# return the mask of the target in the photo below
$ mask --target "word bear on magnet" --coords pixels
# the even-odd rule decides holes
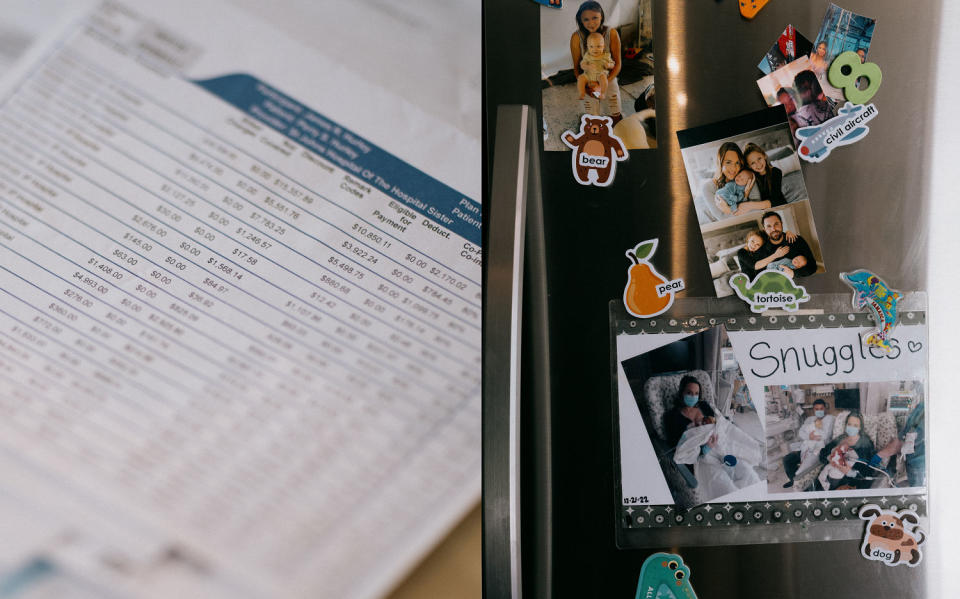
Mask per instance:
[[[616,162],[625,160],[629,157],[623,142],[612,131],[612,117],[585,115],[581,117],[580,133],[575,136],[572,131],[565,131],[561,137],[562,141],[572,149],[572,166],[575,179],[582,185],[608,186],[614,181]]]

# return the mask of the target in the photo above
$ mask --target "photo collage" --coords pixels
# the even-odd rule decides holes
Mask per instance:
[[[872,38],[875,21],[831,4],[813,44],[789,24],[757,65],[765,75],[756,82],[769,108],[723,121],[676,131],[716,296],[745,295],[765,271],[776,271],[802,286],[804,277],[827,272],[801,167],[801,152],[811,151],[801,145],[803,136],[815,134],[815,128],[838,116],[844,93],[829,84],[826,70],[831,61],[844,51],[855,51],[864,60]]]
[[[791,329],[768,318],[762,327],[740,328],[734,321],[689,332],[664,331],[640,333],[621,327],[615,337],[617,364],[616,402],[618,413],[622,506],[669,506],[679,516],[703,505],[856,497],[911,496],[925,493],[925,323],[905,324],[898,329],[895,354],[863,351],[860,338],[869,330],[869,320],[850,321],[843,315],[823,315]],[[831,318],[848,324],[824,326]],[[642,517],[627,526],[646,525]]]

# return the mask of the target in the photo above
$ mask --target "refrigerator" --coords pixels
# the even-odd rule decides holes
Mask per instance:
[[[685,286],[661,321],[713,316],[718,320],[759,318],[731,289],[721,290],[707,253],[711,231],[703,229],[678,133],[767,108],[756,81],[764,75],[757,65],[789,24],[813,43],[831,3],[770,1],[751,19],[744,18],[732,0],[602,2],[608,22],[649,57],[649,77],[655,84],[655,123],[644,123],[656,148],[630,150],[608,187],[576,182],[568,149],[557,147],[562,137],[549,116],[554,85],[571,83],[548,64],[570,54],[563,46],[542,47],[542,35],[557,39],[554,8],[529,1],[488,0],[484,5],[485,195],[484,456],[484,580],[486,597],[641,597],[637,581],[646,558],[657,551],[679,555],[689,570],[689,582],[699,598],[765,597],[790,599],[819,595],[842,597],[934,597],[930,581],[939,575],[928,556],[914,566],[888,566],[862,557],[864,519],[809,527],[802,520],[741,535],[742,526],[707,532],[701,527],[624,527],[623,419],[617,408],[618,378],[617,325],[634,320],[643,328],[652,319],[635,319],[622,310],[629,262],[623,254],[642,241],[656,239],[656,265],[669,279],[682,278]],[[851,313],[851,289],[838,275],[864,268],[879,274],[906,298],[904,307],[922,314],[927,308],[928,218],[934,202],[931,193],[933,119],[943,6],[937,2],[906,3],[889,0],[845,0],[841,8],[875,19],[868,60],[882,67],[883,84],[870,100],[879,110],[865,139],[836,149],[822,162],[799,161],[816,230],[819,273],[802,279],[818,314]],[[831,381],[825,376],[804,387],[807,415],[816,392],[823,392],[838,412],[845,404],[843,389],[813,389]],[[621,84],[622,101],[644,110],[651,96],[646,86]],[[777,398],[791,402],[787,385],[752,399],[762,414]],[[581,3],[563,0],[567,16]],[[575,18],[565,17],[567,35],[575,30]],[[861,386],[865,411],[870,391]],[[939,401],[923,386],[932,407]],[[926,498],[917,509],[928,515]]]

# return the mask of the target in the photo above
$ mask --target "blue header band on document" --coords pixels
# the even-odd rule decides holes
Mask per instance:
[[[423,224],[440,235],[448,238],[448,230],[475,244],[481,244],[481,208],[479,204],[343,127],[250,75],[239,73],[193,82],[251,116],[371,184],[378,190],[394,198],[404,206],[424,216],[436,225]],[[402,221],[393,224],[398,228],[406,226]]]

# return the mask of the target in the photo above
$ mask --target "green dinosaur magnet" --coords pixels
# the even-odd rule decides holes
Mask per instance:
[[[729,283],[739,297],[749,304],[753,312],[760,313],[767,309],[776,308],[783,309],[787,311],[796,311],[799,304],[810,299],[804,288],[795,284],[787,275],[777,271],[763,271],[751,283],[745,274],[737,273],[730,277]]]
[[[679,555],[658,552],[648,557],[643,564],[640,575],[635,599],[698,599],[689,581],[690,571]]]

